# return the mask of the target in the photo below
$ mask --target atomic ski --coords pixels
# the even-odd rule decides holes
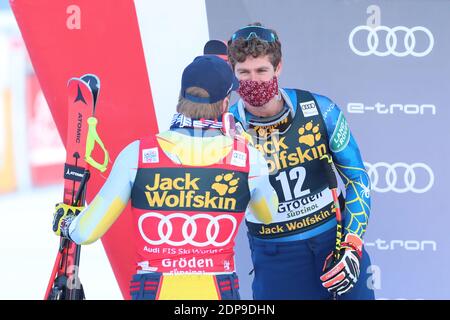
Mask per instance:
[[[96,132],[97,119],[94,117],[96,105],[100,87],[100,82],[97,76],[89,74],[78,78],[71,78],[68,83],[68,119],[66,147],[66,161],[64,167],[64,190],[63,203],[73,206],[84,206],[85,200],[87,183],[90,177],[90,166],[94,167],[103,172],[105,171],[109,159],[108,154]],[[65,238],[61,237],[58,253],[45,295],[45,300],[81,300],[85,299],[84,291],[78,277],[78,270],[80,259],[80,246]],[[104,164],[99,164],[92,159],[90,155],[96,143],[104,150]]]

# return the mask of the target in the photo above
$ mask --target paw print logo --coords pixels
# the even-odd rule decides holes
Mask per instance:
[[[215,183],[212,184],[211,188],[217,192],[220,196],[223,196],[227,194],[232,194],[237,191],[238,186],[239,178],[234,178],[234,173],[226,173],[228,174],[223,174],[215,176]]]
[[[321,137],[321,133],[319,131],[319,127],[320,123],[314,126],[312,120],[305,125],[299,128],[298,132],[299,134],[299,142],[308,145],[309,147],[313,147],[316,141],[319,141]]]

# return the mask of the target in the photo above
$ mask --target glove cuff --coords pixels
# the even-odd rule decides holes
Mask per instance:
[[[346,248],[352,249],[352,250],[356,251],[360,259],[362,256],[362,251],[363,243],[361,238],[354,234],[346,234],[344,240],[341,244],[341,247]]]
[[[72,221],[77,217],[74,215],[69,215],[62,219],[60,226],[61,235],[64,237],[69,239],[70,241],[71,239],[69,233],[70,223],[71,225]]]

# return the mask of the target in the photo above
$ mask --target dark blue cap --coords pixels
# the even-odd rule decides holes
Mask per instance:
[[[226,61],[228,61],[227,52],[227,44],[224,42],[220,40],[216,40],[212,39],[214,40],[209,40],[204,46],[203,54],[205,55],[209,54],[213,54],[225,60]]]
[[[235,76],[229,64],[222,59],[214,55],[197,56],[183,71],[181,87],[181,95],[186,99],[196,103],[200,103],[211,104],[222,100],[239,87],[239,82]],[[209,96],[206,98],[194,96],[186,93],[186,89],[191,87],[198,87],[203,89],[208,92]]]

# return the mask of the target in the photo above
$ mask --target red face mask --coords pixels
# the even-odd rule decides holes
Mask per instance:
[[[245,102],[254,107],[260,107],[264,105],[270,101],[278,92],[278,81],[275,75],[271,80],[267,81],[263,81],[241,80],[238,93]]]

